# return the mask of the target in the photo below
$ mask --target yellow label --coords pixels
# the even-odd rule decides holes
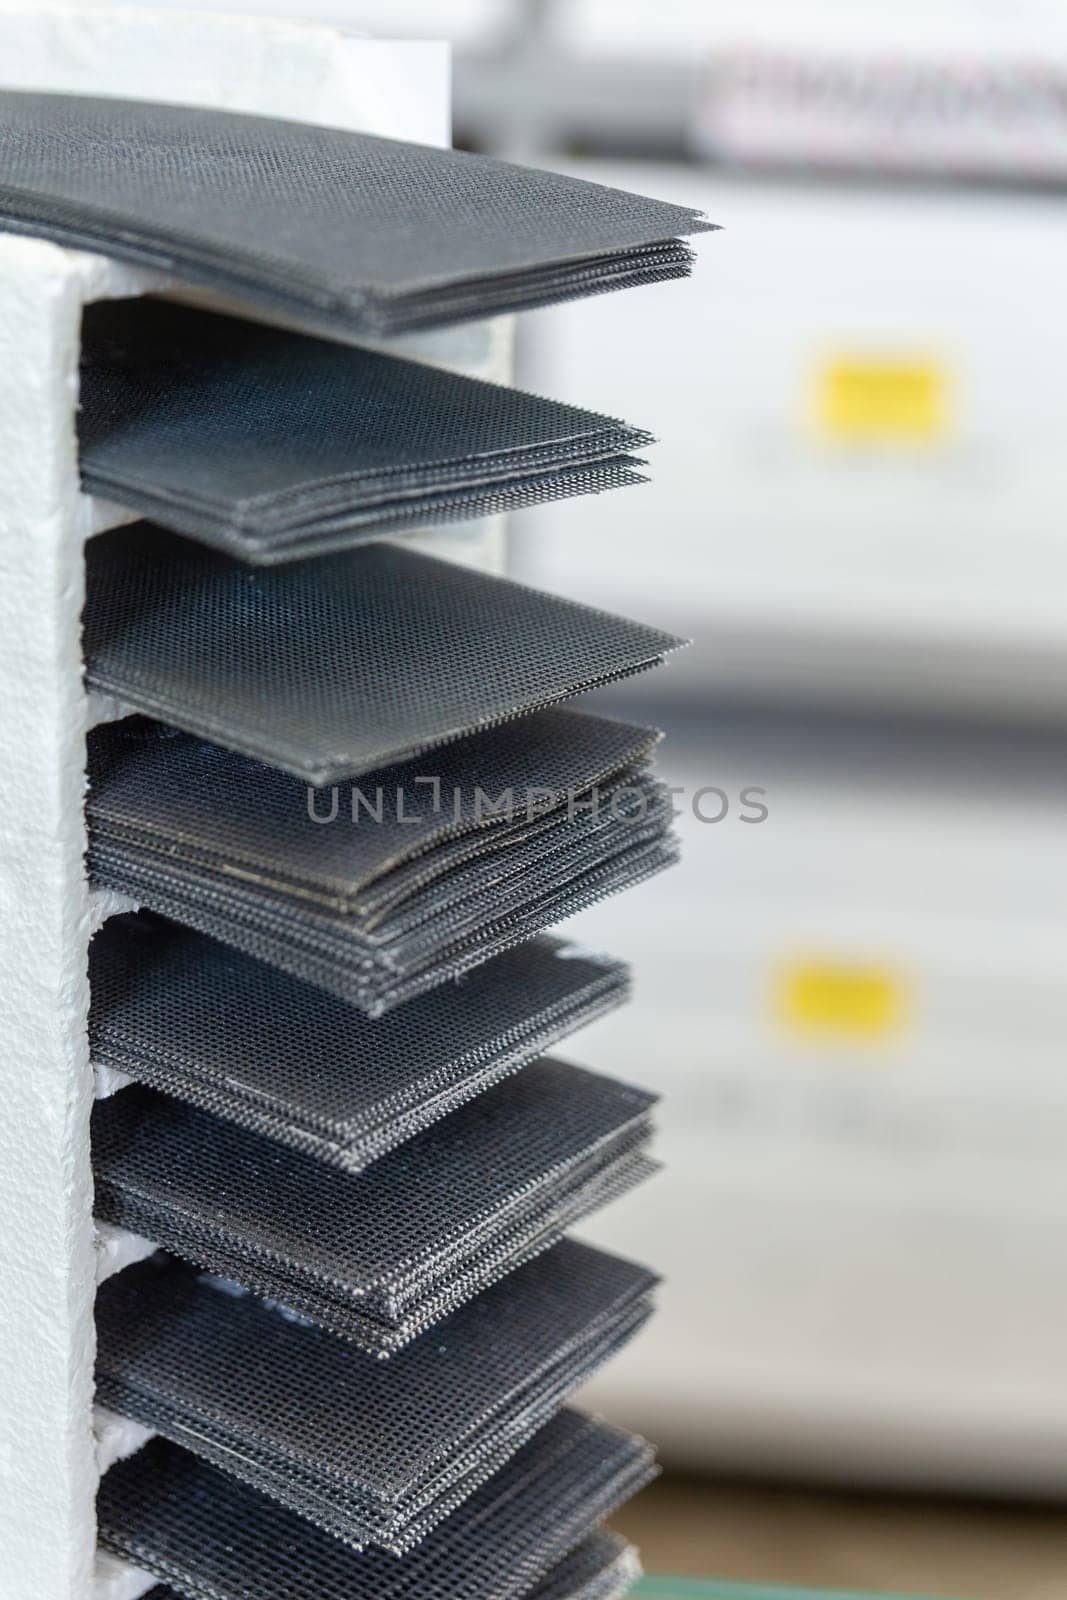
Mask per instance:
[[[776,1013],[792,1031],[809,1035],[822,1034],[846,1039],[871,1041],[897,1034],[906,1019],[905,983],[897,972],[879,966],[820,960],[803,960],[788,964],[780,972],[776,1000]]]
[[[826,437],[843,442],[925,442],[941,438],[949,426],[949,384],[945,368],[931,359],[853,354],[833,357],[822,364],[816,374],[815,412],[818,429]]]

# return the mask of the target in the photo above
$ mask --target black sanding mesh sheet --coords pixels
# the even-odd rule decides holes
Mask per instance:
[[[622,1600],[641,1576],[642,1570],[637,1551],[620,1536],[603,1528],[592,1535],[548,1573],[529,1600]]]
[[[647,767],[656,732],[557,708],[455,743],[443,750],[318,796],[287,774],[141,719],[96,729],[90,742],[89,861],[95,882],[359,1006],[374,1018],[472,969],[603,896],[641,881],[676,858],[669,796]]]
[[[642,1574],[637,1551],[618,1535],[605,1530],[597,1530],[547,1573],[543,1579],[522,1600],[622,1600]],[[177,1591],[164,1585],[155,1585],[144,1600],[180,1600]],[[294,1589],[289,1600],[311,1600],[310,1596]]]
[[[543,1578],[522,1600],[622,1600],[642,1574],[637,1551],[618,1535],[602,1528],[591,1535],[546,1574]],[[144,1600],[180,1600],[177,1591],[164,1585],[155,1585]],[[312,1600],[301,1591],[292,1590],[290,1600]]]
[[[97,1503],[99,1539],[106,1549],[166,1582],[188,1600],[432,1600],[521,1600],[592,1534],[598,1522],[655,1475],[651,1452],[645,1442],[572,1411],[564,1411],[544,1428],[412,1553],[399,1558],[375,1551],[356,1552],[308,1522],[171,1443],[158,1440],[111,1469],[102,1480]]]
[[[682,641],[659,630],[409,550],[382,544],[278,567],[251,569],[238,560],[146,523],[138,523],[99,535],[87,545],[84,647],[88,685],[151,716],[320,785],[383,767],[657,664]]]
[[[357,1176],[334,1170],[315,1158],[138,1085],[95,1104],[92,1129],[96,1216],[142,1235],[207,1271],[229,1278],[377,1354],[388,1354],[557,1241],[573,1222],[648,1175],[653,1095],[545,1057],[407,1141]]]
[[[564,1241],[496,1285],[385,1364],[329,1334],[293,1320],[251,1296],[199,1276],[194,1269],[163,1257],[141,1263],[105,1282],[97,1298],[97,1399],[111,1410],[152,1428],[358,1548],[373,1544],[399,1555],[412,1548],[508,1460],[593,1372],[630,1338],[647,1316],[654,1277],[643,1269],[572,1241]]]
[[[0,95],[0,222],[4,227],[172,271],[178,276],[350,334],[384,333],[479,316],[685,275],[691,252],[678,238],[706,227],[696,211],[556,174],[478,156],[326,128],[222,111],[91,97],[8,91]]]
[[[82,486],[175,530],[254,562],[268,563],[319,554],[404,530],[639,481],[634,453],[651,442],[650,436],[615,419],[421,364],[149,298],[93,304],[84,311],[78,430]]]
[[[180,925],[144,913],[110,918],[90,945],[90,1043],[93,1061],[353,1173],[519,1068],[565,1036],[624,1001],[629,991],[626,967],[549,938],[529,941],[375,1021],[334,995]]]

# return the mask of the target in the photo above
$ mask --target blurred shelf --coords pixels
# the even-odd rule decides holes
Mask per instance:
[[[944,1597],[960,1600],[1058,1600],[1067,1568],[1067,1530],[1061,1508],[859,1496],[666,1476],[637,1497],[615,1521],[622,1531],[639,1545],[648,1572],[683,1574],[675,1579],[649,1577],[634,1593],[643,1600],[875,1600],[875,1595]],[[699,1581],[707,1573],[719,1574],[718,1582]]]
[[[640,971],[639,1006],[623,1025],[606,1018],[581,1036],[582,1060],[663,1089],[661,1153],[667,1167],[637,1207],[624,1202],[593,1231],[598,1243],[635,1250],[665,1275],[660,1318],[594,1389],[589,1401],[661,1441],[667,1464],[865,1485],[1067,1497],[1067,1399],[1062,1380],[1062,1332],[1067,1323],[1067,1184],[1067,1079],[1064,1074],[1067,865],[1067,749],[1061,741],[796,721],[702,716],[674,730],[662,753],[665,781],[681,787],[684,871],[573,923],[572,934],[593,949],[610,944]],[[705,785],[723,790],[732,808],[720,824],[697,823],[690,797]],[[743,824],[736,801],[745,786],[765,788],[766,822]]]
[[[525,386],[624,415],[664,441],[650,452],[651,485],[523,515],[513,522],[516,570],[531,580],[624,612],[639,600],[660,623],[697,639],[661,679],[674,693],[1040,720],[1067,721],[1067,464],[1060,438],[1062,372],[1067,365],[1067,321],[1057,266],[1067,248],[1067,210],[1048,196],[909,193],[853,184],[804,189],[661,164],[584,162],[567,167],[587,177],[699,206],[725,229],[701,242],[693,289],[684,297],[653,286],[640,320],[609,300],[537,314],[520,328],[519,371]],[[685,349],[681,367],[666,352]]]

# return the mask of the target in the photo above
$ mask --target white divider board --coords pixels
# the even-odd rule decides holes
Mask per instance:
[[[84,540],[115,517],[78,492],[75,427],[81,308],[91,300],[171,290],[162,276],[30,239],[0,234],[0,1016],[4,1039],[0,1065],[0,1214],[4,1218],[0,1292],[0,1560],[6,1593],[22,1600],[133,1600],[149,1586],[144,1576],[96,1552],[93,1508],[97,1474],[92,1424],[93,1302],[96,1277],[89,1136],[93,1083],[86,1032],[88,940],[100,919],[120,906],[91,898],[84,871],[84,738],[89,719],[80,648]],[[298,118],[443,145],[449,138],[449,70],[443,45],[363,40],[334,27],[146,9],[17,6],[0,0],[0,86],[155,98]],[[506,377],[507,334],[470,328],[457,333],[456,365]],[[489,566],[499,562],[501,535],[490,526],[455,533],[456,553]],[[136,1259],[135,1240],[110,1239],[103,1255]],[[448,362],[449,335],[436,335],[429,358]]]

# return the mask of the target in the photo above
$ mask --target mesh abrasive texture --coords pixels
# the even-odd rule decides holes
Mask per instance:
[[[338,549],[422,522],[474,515],[483,502],[495,509],[503,496],[521,505],[634,480],[632,452],[651,443],[651,437],[614,419],[423,365],[149,298],[89,305],[83,319],[79,433],[82,487],[244,559],[263,564]]]
[[[629,974],[618,962],[584,956],[556,939],[534,940],[374,1022],[350,1004],[186,928],[143,914],[109,919],[90,946],[90,1042],[93,1061],[353,1173],[525,1064],[552,1044],[627,999]]]
[[[78,96],[4,92],[0,97],[0,217],[5,228],[132,260],[352,333],[383,333],[505,311],[687,274],[691,256],[677,236],[707,230],[698,212],[567,177],[481,157],[337,130],[227,112]]]
[[[102,1480],[97,1505],[99,1536],[104,1547],[171,1585],[188,1600],[391,1600],[521,1600],[557,1564],[585,1540],[598,1522],[655,1475],[651,1452],[642,1441],[568,1410],[551,1421],[500,1471],[411,1553],[399,1559],[373,1550],[357,1553],[297,1516],[168,1442],[153,1441],[137,1456],[114,1466]]]
[[[636,1550],[618,1535],[606,1530],[598,1530],[552,1570],[538,1586],[531,1600],[621,1600],[641,1576],[642,1569]]]
[[[417,760],[379,769],[357,784],[341,786],[322,797],[311,796],[300,779],[140,718],[93,729],[89,743],[89,822],[95,836],[134,840],[163,856],[214,865],[248,883],[301,894],[317,907],[372,918],[401,868],[411,865],[418,875],[407,891],[433,879],[441,848],[480,849],[500,837],[503,825],[535,819],[646,760],[660,739],[658,731],[558,706],[479,733],[434,751],[432,761]],[[490,806],[510,791],[514,798],[513,810],[496,815]]]
[[[656,664],[681,642],[668,634],[449,563],[383,544],[280,567],[256,569],[144,522],[99,535],[88,544],[84,641],[88,685],[164,721],[319,785],[365,773]]]
[[[618,1535],[599,1529],[546,1575],[523,1600],[622,1600],[642,1574],[642,1569],[636,1550]],[[145,1600],[180,1600],[176,1590],[158,1584],[146,1595]],[[293,1600],[302,1600],[294,1592]]]
[[[376,1362],[327,1333],[284,1317],[250,1295],[225,1293],[179,1263],[150,1260],[108,1281],[97,1298],[97,1398],[109,1409],[151,1427],[358,1548],[370,1544],[404,1554],[493,1474],[646,1319],[655,1279],[646,1270],[565,1240],[462,1309],[388,1363]]]
[[[434,757],[376,773],[349,791],[316,798],[290,776],[140,720],[95,730],[90,742],[89,865],[95,882],[353,1003],[375,1017],[541,932],[591,901],[640,881],[675,858],[669,794],[648,775],[647,757],[658,736],[655,732],[555,708],[453,744]],[[506,802],[494,815],[482,802]]]
[[[522,1600],[623,1600],[643,1571],[636,1551],[618,1535],[599,1529],[546,1574],[543,1580],[525,1595]],[[158,1584],[148,1592],[144,1600],[180,1600],[176,1590]],[[291,1600],[304,1600],[294,1590]]]
[[[139,1085],[97,1103],[92,1116],[97,1217],[155,1241],[175,1254],[294,1310],[374,1354],[388,1354],[559,1239],[571,1222],[647,1175],[652,1095],[547,1058],[533,1063],[353,1176]]]
[[[642,1570],[636,1551],[619,1536],[604,1530],[598,1530],[548,1573],[523,1600],[622,1600],[639,1578]],[[145,1600],[180,1600],[176,1590],[158,1584],[146,1595]],[[293,1600],[302,1600],[294,1592]]]

